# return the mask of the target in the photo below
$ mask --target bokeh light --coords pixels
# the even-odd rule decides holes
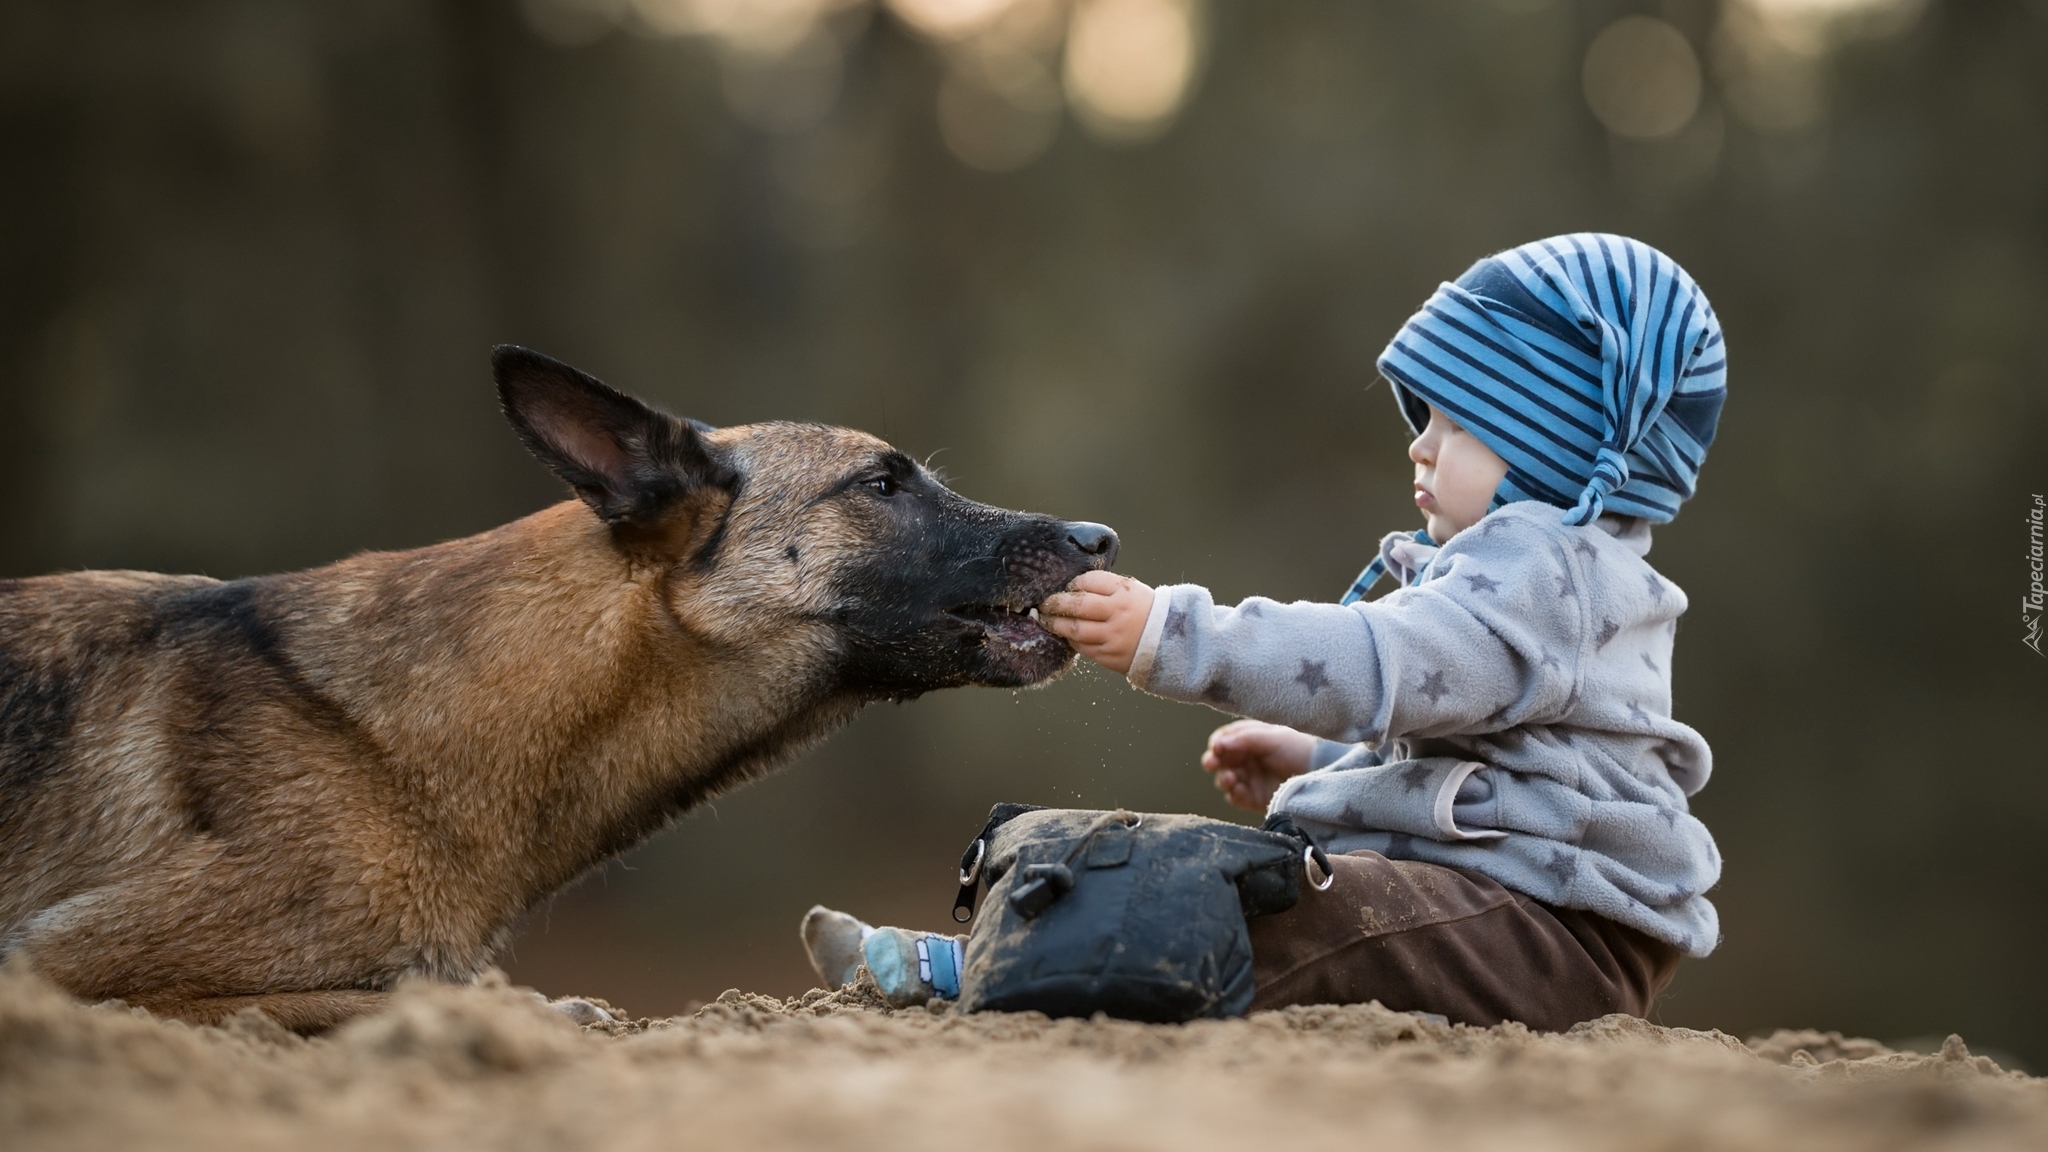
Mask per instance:
[[[1593,40],[1585,56],[1582,74],[1585,97],[1595,116],[1615,135],[1636,139],[1662,138],[1678,132],[1692,120],[1700,105],[1702,82],[1698,58],[1682,33],[1666,21],[1642,16],[1627,16],[1608,24]]]
[[[1114,140],[1146,139],[1161,131],[1186,98],[1194,75],[1196,47],[1196,14],[1189,0],[1083,0],[1074,11],[1066,51],[1066,89],[1082,122],[1099,136]]]
[[[1853,35],[1876,36],[1896,34],[1908,28],[1921,12],[1926,0],[1737,0],[1723,9],[1731,15],[1748,17],[1756,31],[1776,41],[1782,48],[1809,56],[1819,55],[1841,39]]]
[[[948,65],[936,99],[940,135],[953,155],[972,169],[1003,173],[1024,167],[1042,155],[1057,137],[1065,103],[1056,78],[1057,56],[1066,33],[1067,5],[1061,0],[901,0],[891,10],[938,45]]]
[[[519,0],[527,25],[542,38],[564,48],[586,47],[620,27],[648,37],[702,37],[720,52],[722,89],[734,114],[749,126],[784,134],[805,131],[829,117],[836,103],[851,35],[878,6],[930,43],[945,59],[945,75],[936,94],[937,131],[951,153],[968,167],[991,172],[1012,171],[1032,163],[1052,145],[1067,106],[1094,137],[1110,143],[1152,140],[1168,127],[1191,93],[1200,56],[1200,0]]]
[[[1730,110],[1750,127],[1766,133],[1799,133],[1820,126],[1828,111],[1824,68],[1827,51],[1842,40],[1897,35],[1911,26],[1924,6],[1924,0],[1732,0],[1724,6],[1713,44],[1713,67]]]
[[[860,5],[863,0],[632,0],[632,8],[648,29],[659,34],[710,36],[724,47],[760,57],[773,57],[796,51],[812,36],[821,19],[835,11]],[[591,0],[572,0],[577,3],[587,3]]]
[[[1019,6],[1018,0],[888,0],[889,8],[907,24],[928,36],[941,40],[956,40],[983,29],[1000,19],[1008,10]]]

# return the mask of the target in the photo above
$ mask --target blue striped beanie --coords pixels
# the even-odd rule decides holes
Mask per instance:
[[[1700,288],[1673,260],[1639,241],[1615,235],[1580,233],[1538,241],[1480,261],[1452,284],[1444,284],[1396,335],[1377,362],[1418,435],[1432,403],[1492,448],[1509,466],[1494,504],[1533,499],[1568,508],[1567,523],[1589,524],[1605,510],[1668,523],[1692,493],[1725,396],[1726,362],[1719,323]]]
[[[1566,523],[1588,525],[1606,510],[1667,523],[1692,494],[1725,397],[1726,359],[1719,322],[1701,289],[1675,261],[1639,241],[1610,234],[1578,233],[1533,242],[1479,261],[1453,283],[1444,284],[1399,331],[1377,361],[1409,425],[1419,435],[1434,404],[1507,461],[1507,470],[1492,505],[1536,499],[1565,509]],[[1356,599],[1384,570],[1376,559],[1347,598]]]

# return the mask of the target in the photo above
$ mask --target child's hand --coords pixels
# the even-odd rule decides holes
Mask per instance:
[[[1075,650],[1117,674],[1127,674],[1152,607],[1154,594],[1150,587],[1134,579],[1099,570],[1082,573],[1071,582],[1066,591],[1049,596],[1039,606],[1040,623],[1069,642]]]
[[[1260,721],[1241,719],[1220,727],[1211,734],[1201,763],[1204,770],[1213,774],[1212,782],[1234,806],[1264,813],[1282,781],[1308,771],[1317,738],[1286,727]]]

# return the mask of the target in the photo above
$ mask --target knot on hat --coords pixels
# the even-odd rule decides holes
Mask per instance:
[[[1584,525],[1596,521],[1604,510],[1606,496],[1627,484],[1630,474],[1625,457],[1611,445],[1603,445],[1598,452],[1593,474],[1577,502],[1566,514],[1564,522],[1571,525]]]

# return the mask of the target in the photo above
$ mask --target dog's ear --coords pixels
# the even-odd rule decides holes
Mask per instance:
[[[503,410],[527,447],[570,485],[604,521],[615,526],[649,522],[677,500],[706,485],[732,489],[734,474],[712,456],[700,434],[710,428],[663,413],[565,364],[523,347],[504,345],[493,349],[493,370]]]

